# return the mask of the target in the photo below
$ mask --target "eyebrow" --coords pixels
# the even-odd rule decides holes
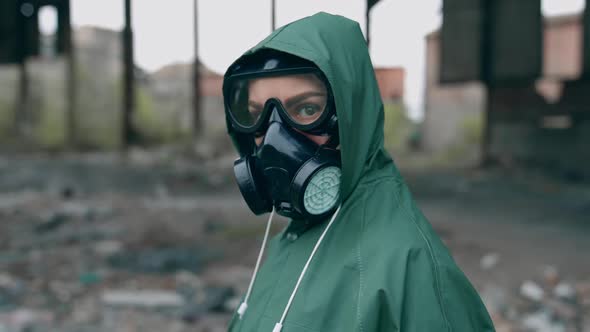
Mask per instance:
[[[285,107],[289,107],[293,105],[310,97],[317,96],[326,96],[326,93],[322,92],[314,91],[307,91],[309,92],[304,92],[297,95],[291,97],[285,101]],[[249,99],[248,104],[248,105],[259,109],[263,108],[263,105],[257,102],[250,100]]]
[[[310,92],[305,92],[292,97],[291,97],[285,101],[285,107],[289,107],[297,103],[306,99],[307,98],[315,96],[326,96],[326,93],[315,91],[308,91]]]

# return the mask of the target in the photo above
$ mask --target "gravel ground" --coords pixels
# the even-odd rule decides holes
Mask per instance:
[[[235,187],[231,171],[232,157],[209,162],[177,157],[168,151],[147,152],[135,149],[125,160],[114,154],[55,156],[17,156],[0,158],[0,332],[43,331],[223,331],[240,295],[247,286],[263,231],[265,218],[251,216]],[[590,331],[590,186],[565,182],[517,170],[463,170],[401,169],[420,207],[451,250],[458,263],[479,291],[493,316],[499,331]],[[273,231],[277,232],[286,222],[279,222]]]

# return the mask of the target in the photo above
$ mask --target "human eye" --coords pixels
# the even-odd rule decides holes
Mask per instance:
[[[303,117],[312,117],[314,116],[321,111],[321,107],[319,106],[320,105],[307,103],[302,105],[297,108],[297,115]]]

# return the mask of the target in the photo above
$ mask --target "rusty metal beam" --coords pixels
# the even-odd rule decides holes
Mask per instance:
[[[193,70],[192,81],[193,87],[192,91],[193,121],[193,126],[192,130],[194,138],[202,136],[202,130],[203,126],[202,121],[202,114],[200,98],[201,89],[200,84],[200,63],[199,58],[198,35],[198,0],[193,0],[194,14],[193,22],[194,32],[194,53]]]
[[[369,48],[370,44],[370,13],[371,9],[381,0],[367,0],[365,16],[366,16],[365,24],[366,24],[365,30],[366,32],[366,37],[367,45]]]
[[[67,99],[66,122],[66,144],[70,145],[70,147],[75,147],[77,143],[76,118],[77,93],[76,72],[76,61],[70,13],[71,13],[70,0],[65,0],[62,4],[62,9],[60,12],[58,17],[60,29],[62,29],[61,38],[63,45],[58,45],[58,49],[60,46],[63,50],[63,52],[67,57],[66,77],[67,83]]]
[[[273,32],[276,28],[276,0],[271,0],[271,26]]]
[[[125,149],[136,140],[136,133],[133,124],[133,116],[135,108],[134,70],[133,29],[132,31],[131,10],[131,0],[124,0],[125,8],[125,24],[122,35],[123,43],[123,61],[124,59],[123,92],[122,133],[122,147]]]
[[[590,79],[590,0],[586,0],[586,4],[583,16],[583,46],[583,77],[586,79]]]

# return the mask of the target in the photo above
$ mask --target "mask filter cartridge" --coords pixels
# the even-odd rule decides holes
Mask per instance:
[[[313,215],[320,215],[330,210],[338,203],[340,190],[341,172],[340,168],[334,166],[330,166],[322,169],[312,176],[305,190],[303,199],[304,203],[304,207],[307,212]]]

